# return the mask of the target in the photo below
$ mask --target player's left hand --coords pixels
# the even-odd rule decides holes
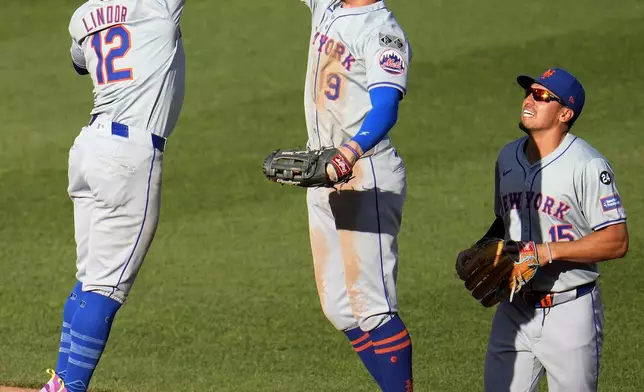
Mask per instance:
[[[331,187],[339,183],[347,182],[351,178],[353,163],[339,148],[329,148],[320,150],[275,150],[265,158],[263,168],[264,174],[269,180],[284,184],[289,184],[304,187]]]
[[[343,145],[337,149],[339,152],[350,167],[353,168],[357,159],[356,155],[347,147]],[[341,173],[339,173],[337,167],[329,162],[326,167],[327,174],[330,180],[337,184],[341,176]]]
[[[490,307],[507,298],[512,300],[514,295],[532,279],[540,266],[537,246],[533,241],[523,242],[509,240],[505,241],[501,239],[488,239],[477,244],[460,254],[457,263],[457,271],[460,278],[465,281],[465,286],[475,299],[479,300],[483,306]]]

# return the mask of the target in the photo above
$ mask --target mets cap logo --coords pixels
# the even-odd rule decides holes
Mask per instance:
[[[381,68],[387,72],[394,75],[399,75],[403,74],[406,70],[406,65],[404,60],[401,54],[395,50],[389,49],[391,50],[385,50],[381,55],[379,61]]]
[[[541,79],[547,79],[554,75],[556,72],[556,70],[550,69],[549,69],[545,71],[540,78]]]

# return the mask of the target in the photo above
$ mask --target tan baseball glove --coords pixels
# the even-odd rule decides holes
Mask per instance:
[[[509,298],[511,302],[514,295],[534,277],[540,265],[536,245],[534,241],[524,242],[492,238],[481,241],[460,253],[457,259],[456,268],[458,275],[465,283],[466,289],[471,292],[472,296],[486,307],[491,307],[503,300]]]

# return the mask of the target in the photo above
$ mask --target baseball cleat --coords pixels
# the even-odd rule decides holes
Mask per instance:
[[[51,377],[47,384],[39,392],[68,392],[64,385],[64,381],[59,377],[53,369],[48,369],[47,372]]]

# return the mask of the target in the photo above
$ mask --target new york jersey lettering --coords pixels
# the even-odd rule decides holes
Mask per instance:
[[[557,201],[554,197],[540,193],[536,193],[533,191],[520,191],[518,192],[511,192],[501,195],[502,205],[501,203],[502,213],[506,213],[511,210],[520,210],[523,208],[530,209],[553,217],[564,222],[566,219],[566,214],[571,211],[571,206],[562,201]]]
[[[311,44],[317,49],[318,53],[321,53],[328,58],[334,59],[340,62],[345,69],[349,72],[352,70],[352,67],[356,60],[354,56],[348,51],[346,45],[339,41],[318,31],[317,31]]]

